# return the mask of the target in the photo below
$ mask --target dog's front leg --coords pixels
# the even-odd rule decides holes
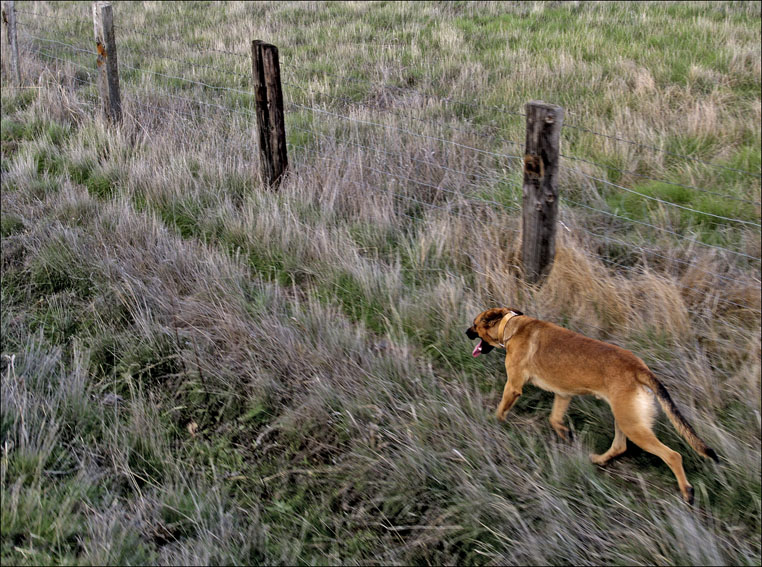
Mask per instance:
[[[509,350],[506,354],[505,365],[507,379],[501,401],[498,406],[495,414],[498,420],[504,421],[506,413],[510,410],[522,393],[523,386],[525,381],[523,378],[523,372],[520,364],[517,365],[511,358]]]
[[[509,378],[506,383],[501,401],[498,406],[496,412],[497,420],[504,421],[506,413],[508,412],[518,399],[522,392],[522,388],[513,384],[510,378]]]

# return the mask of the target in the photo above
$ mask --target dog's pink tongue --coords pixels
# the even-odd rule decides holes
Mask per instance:
[[[480,341],[475,348],[472,353],[472,356],[475,357],[479,356],[481,354],[482,348],[482,342],[480,339]]]

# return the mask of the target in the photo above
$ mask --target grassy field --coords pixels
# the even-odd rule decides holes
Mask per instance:
[[[0,563],[5,564],[760,564],[762,526],[760,340],[761,9],[759,3],[314,3],[113,3],[126,120],[117,130],[96,119],[97,94],[93,50],[89,2],[17,2],[25,89],[12,86],[5,29],[2,38],[2,244],[0,450]],[[680,453],[697,497],[693,508],[682,502],[672,472],[658,459],[635,447],[602,470],[587,455],[607,449],[613,436],[613,416],[604,401],[575,397],[566,419],[575,441],[561,444],[547,422],[553,395],[529,386],[503,425],[492,417],[503,387],[504,367],[499,352],[474,359],[464,331],[479,311],[501,304],[633,350],[649,364],[698,433],[721,457],[718,466],[697,456],[661,415],[656,434]],[[526,286],[518,276],[524,103],[534,98],[564,106],[561,222],[556,263],[542,288]],[[259,38],[280,46],[291,170],[276,193],[257,180],[248,44]]]

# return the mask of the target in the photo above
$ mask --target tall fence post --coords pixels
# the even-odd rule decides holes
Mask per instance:
[[[522,225],[522,257],[525,280],[531,284],[540,283],[550,271],[555,255],[555,239],[558,211],[558,199],[559,195],[557,183],[560,152],[560,133],[563,121],[564,111],[562,107],[538,101],[531,101],[526,104],[526,147],[524,161]]]
[[[16,26],[16,18],[14,0],[7,0],[3,12],[3,21],[6,25],[6,30],[11,52],[11,65],[14,78],[19,86],[21,83],[21,78],[19,60]]]
[[[277,47],[255,39],[252,43],[252,65],[255,94],[261,178],[268,187],[277,187],[288,166],[282,91]]]
[[[122,120],[122,110],[116,44],[113,23],[112,6],[107,2],[94,2],[93,8],[94,32],[97,51],[98,85],[104,115],[108,121],[114,124],[120,124]]]

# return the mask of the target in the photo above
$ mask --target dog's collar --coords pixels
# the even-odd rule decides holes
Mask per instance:
[[[505,348],[505,345],[507,342],[504,337],[505,328],[507,324],[510,320],[518,315],[513,312],[509,312],[504,316],[499,325],[498,330],[498,335],[503,341],[498,343],[501,348]]]

